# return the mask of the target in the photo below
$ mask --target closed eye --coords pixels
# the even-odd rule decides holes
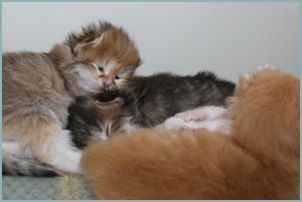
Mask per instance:
[[[104,71],[104,67],[99,66],[97,67],[98,71],[99,71],[103,73]]]
[[[108,125],[105,130],[105,133],[108,138],[110,135],[109,131],[110,125]]]
[[[132,71],[131,70],[127,70],[123,72],[118,74],[119,75],[115,76],[115,80],[126,79],[130,77]]]

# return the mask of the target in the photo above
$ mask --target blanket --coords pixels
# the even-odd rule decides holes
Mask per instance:
[[[93,198],[86,182],[84,178],[80,176],[76,175],[66,176],[50,178],[29,177],[9,176],[2,176],[2,199],[5,200],[88,200]]]

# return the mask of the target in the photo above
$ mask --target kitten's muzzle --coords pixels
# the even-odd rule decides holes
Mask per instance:
[[[102,75],[100,76],[102,85],[104,89],[108,89],[112,84],[113,83],[113,79],[111,78],[109,77],[111,76],[106,75]]]
[[[104,89],[107,89],[111,86],[112,82],[103,81],[103,85]]]

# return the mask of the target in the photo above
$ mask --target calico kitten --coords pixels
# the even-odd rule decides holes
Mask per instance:
[[[3,161],[4,173],[31,175],[43,175],[41,171],[36,172],[26,168],[34,160],[41,163],[40,169],[45,163],[57,169],[70,172],[80,172],[79,167],[81,152],[72,145],[70,138],[70,131],[66,129],[68,113],[67,109],[77,96],[89,96],[109,88],[119,88],[126,84],[128,80],[140,63],[139,53],[133,41],[122,28],[116,27],[106,22],[100,22],[83,28],[82,33],[71,33],[63,43],[55,45],[51,51],[46,53],[21,52],[7,53],[3,55],[3,146]]]
[[[224,106],[227,97],[232,95],[234,90],[235,85],[231,82],[219,79],[212,72],[201,72],[193,76],[181,76],[165,73],[157,74],[150,76],[138,76],[134,77],[128,82],[127,89],[122,90],[108,91],[99,94],[93,98],[79,98],[69,109],[69,116],[67,128],[72,131],[73,140],[76,146],[80,148],[84,148],[92,137],[98,137],[101,139],[106,139],[117,133],[128,133],[137,128],[141,128],[152,127],[162,123],[168,118],[178,113],[202,106],[214,105],[219,106]]]
[[[218,132],[212,132],[201,130],[194,133],[190,131],[169,131],[154,129],[141,129],[133,132],[132,135],[113,138],[105,143],[100,142],[87,149],[83,156],[81,163],[84,175],[88,181],[95,199],[116,200],[120,199],[127,200],[212,200],[264,199],[279,200],[298,199],[300,187],[300,80],[290,75],[276,70],[267,69],[255,73],[248,78],[240,77],[234,96],[230,100],[228,111],[232,122],[233,132],[227,136]]]
[[[75,102],[69,108],[69,114],[68,120],[67,129],[71,131],[72,139],[76,147],[80,149],[84,149],[88,144],[92,143],[96,140],[100,139],[105,140],[109,138],[112,134],[110,128],[112,124],[116,126],[120,129],[122,126],[122,120],[131,117],[135,117],[137,113],[137,109],[135,105],[135,98],[124,90],[108,90],[98,94],[92,97],[78,97]]]

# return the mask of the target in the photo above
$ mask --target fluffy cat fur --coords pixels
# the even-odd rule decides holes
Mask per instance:
[[[3,57],[3,148],[3,174],[43,175],[43,172],[29,172],[28,165],[34,166],[29,162],[41,162],[39,168],[43,167],[44,163],[60,170],[79,173],[79,164],[81,153],[71,143],[69,131],[64,129],[67,123],[68,107],[74,100],[76,96],[88,96],[108,88],[121,87],[126,83],[140,63],[139,53],[134,43],[123,29],[106,22],[101,22],[84,27],[80,34],[71,33],[63,43],[55,45],[51,51],[46,53],[23,52],[5,53]],[[17,163],[18,159],[24,163]],[[44,173],[50,173],[46,169]]]
[[[96,95],[93,97],[78,97],[75,102],[69,108],[69,115],[68,120],[67,129],[71,131],[72,140],[75,146],[80,149],[85,149],[87,146],[95,141],[102,139],[103,140],[107,140],[112,134],[112,126],[118,128],[120,132],[123,125],[123,120],[127,117],[133,116],[137,113],[137,109],[135,105],[135,98],[123,90],[111,90],[109,91],[105,91]]]
[[[135,76],[129,81],[126,89],[122,90],[113,90],[100,93],[93,98],[85,97],[79,98],[69,109],[70,114],[67,127],[72,133],[73,140],[76,146],[83,149],[91,140],[102,139],[107,139],[114,134],[121,133],[128,133],[137,128],[147,128],[155,126],[162,123],[168,118],[180,112],[203,106],[212,105],[224,106],[227,97],[232,95],[235,87],[235,85],[231,82],[217,78],[212,72],[201,72],[193,76],[181,76],[165,73],[157,74],[149,76]]]
[[[217,132],[211,132],[203,130],[193,132],[184,130],[178,132],[159,129],[142,129],[134,132],[128,136],[118,136],[108,141],[98,143],[89,148],[83,156],[81,163],[83,172],[89,183],[96,199],[247,199],[297,199],[299,193],[300,161],[300,85],[299,80],[290,75],[276,70],[266,69],[251,75],[248,79],[242,76],[228,107],[229,112],[232,122],[233,132],[229,135]]]

